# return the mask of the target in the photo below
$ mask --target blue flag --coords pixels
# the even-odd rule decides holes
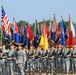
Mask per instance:
[[[17,21],[14,21],[15,31],[15,44],[23,44],[23,37],[21,33],[21,31],[16,22]]]
[[[10,44],[10,39],[11,39],[10,35],[9,35],[5,33],[7,32],[3,31],[3,35],[5,40],[7,40]]]
[[[62,22],[61,31],[61,42],[63,46],[65,46],[65,42],[67,38],[66,29],[65,24],[62,18]]]
[[[30,48],[30,38],[28,36],[27,30],[25,26],[24,27],[24,36],[23,40],[24,46],[28,48],[29,50]]]
[[[35,31],[34,43],[34,47],[37,48],[39,44],[40,39],[39,36],[38,25],[36,20],[36,28],[35,29],[36,33]]]

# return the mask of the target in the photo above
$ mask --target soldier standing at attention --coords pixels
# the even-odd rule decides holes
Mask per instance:
[[[48,53],[48,63],[50,70],[51,75],[53,75],[54,67],[54,62],[55,52],[55,48],[52,46],[54,45],[52,45]]]
[[[47,72],[47,66],[48,60],[47,62],[48,54],[48,48],[47,50],[43,49],[42,54],[42,62],[43,68],[43,72]]]
[[[40,54],[41,56],[40,49],[42,48],[38,47],[35,51],[35,61],[36,67],[35,71],[38,72],[40,71]]]
[[[65,74],[67,74],[68,75],[70,67],[70,63],[71,51],[68,47],[68,45],[66,45],[66,47],[63,51],[64,61],[63,66],[64,64],[64,70]]]
[[[18,45],[18,49],[16,55],[16,63],[18,67],[18,75],[24,75],[24,73],[25,75],[24,70],[26,59],[26,54],[24,50],[22,49],[22,45]]]
[[[60,73],[62,72],[62,49],[60,43],[57,47],[56,52],[57,64],[57,72]]]
[[[9,50],[6,50],[6,45],[4,43],[2,46],[2,63],[3,71],[3,75],[6,75],[7,73],[7,58],[6,60]]]
[[[14,62],[16,59],[16,53],[15,55],[16,50],[14,50],[14,45],[12,44],[11,43],[10,48],[11,48],[8,54],[7,59],[7,65],[8,75],[14,75]]]
[[[76,43],[74,47],[72,50],[72,70],[73,74],[76,74]]]

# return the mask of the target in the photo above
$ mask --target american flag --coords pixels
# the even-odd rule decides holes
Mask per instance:
[[[11,34],[10,29],[11,25],[7,15],[4,10],[3,5],[2,8],[1,15],[2,13],[1,17],[2,16],[1,18],[4,25],[5,30],[6,34]]]

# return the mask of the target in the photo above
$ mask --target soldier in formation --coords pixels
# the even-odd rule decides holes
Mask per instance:
[[[74,73],[72,74],[76,74],[76,43],[74,47],[70,49],[68,45],[65,46],[67,47],[62,47],[61,44],[56,45],[58,46],[50,45],[49,48],[46,50],[42,49],[44,48],[39,47],[36,49],[32,46],[31,46],[29,51],[26,47],[24,49],[22,45],[18,45],[16,49],[13,43],[12,45],[11,43],[10,48],[11,49],[7,50],[5,45],[0,46],[0,75],[14,75],[14,74],[16,71],[17,69],[18,75],[25,75],[26,71],[31,72],[46,72],[51,73],[51,75],[53,75],[55,73],[62,75],[60,74],[63,73],[64,73],[68,75],[70,71],[70,70]],[[71,60],[72,62],[69,61]]]

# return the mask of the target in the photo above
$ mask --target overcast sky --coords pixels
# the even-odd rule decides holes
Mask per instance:
[[[13,18],[17,19],[15,20],[17,21],[21,20],[30,21],[28,22],[33,23],[35,20],[36,18],[38,21],[42,21],[44,19],[48,20],[49,18],[53,19],[53,14],[56,14],[56,18],[58,22],[61,21],[61,16],[63,16],[64,20],[66,20],[67,21],[70,13],[71,15],[72,21],[75,22],[76,22],[76,0],[0,0],[0,6],[3,2],[5,11],[9,18],[12,24],[13,22]],[[1,7],[0,9],[1,11]],[[0,16],[1,18],[1,14]]]

